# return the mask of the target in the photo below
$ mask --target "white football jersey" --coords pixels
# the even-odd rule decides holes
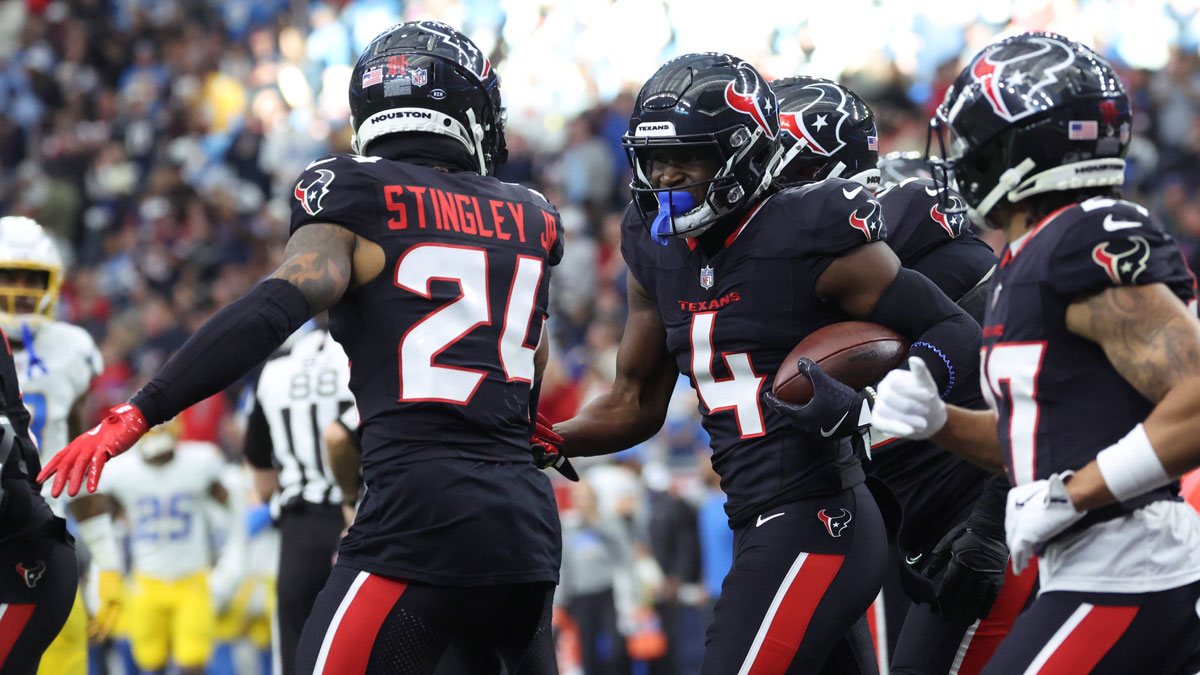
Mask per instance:
[[[97,491],[110,495],[122,505],[130,522],[131,546],[131,567],[134,572],[160,579],[173,580],[207,569],[212,561],[208,504],[212,484],[219,482],[225,463],[219,449],[213,444],[202,442],[180,442],[172,460],[161,466],[150,465],[135,451],[127,452],[107,462]]]
[[[31,415],[30,430],[38,442],[43,464],[69,442],[68,419],[72,407],[77,399],[88,391],[92,379],[102,371],[103,363],[101,355],[92,337],[83,329],[60,321],[52,321],[34,329],[32,349],[22,344],[19,336],[9,336],[23,399]]]

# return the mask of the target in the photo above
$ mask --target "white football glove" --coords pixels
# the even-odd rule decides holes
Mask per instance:
[[[916,440],[927,439],[941,429],[947,418],[946,406],[939,396],[938,388],[921,357],[911,356],[909,360],[909,370],[891,370],[879,384],[872,416],[872,429],[895,436]]]
[[[1005,522],[1006,537],[1014,573],[1019,575],[1034,556],[1040,553],[1039,548],[1047,541],[1068,528],[1086,514],[1076,510],[1067,492],[1064,482],[1073,472],[1067,471],[1052,476],[1013,488],[1008,492]]]

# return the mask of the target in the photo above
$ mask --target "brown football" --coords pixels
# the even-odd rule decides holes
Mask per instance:
[[[825,373],[856,390],[875,384],[889,371],[901,365],[907,357],[910,344],[903,336],[884,326],[870,322],[848,321],[826,326],[810,334],[794,347],[783,362],[775,376],[772,391],[781,399],[799,405],[808,404],[813,394],[812,382],[797,370],[797,361],[804,356],[817,363]]]

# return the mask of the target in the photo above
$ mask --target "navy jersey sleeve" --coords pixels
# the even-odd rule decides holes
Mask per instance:
[[[814,284],[832,261],[863,245],[883,240],[887,232],[880,205],[869,190],[857,182],[837,179],[828,179],[796,191],[785,191],[774,198],[774,208],[783,209],[800,223],[797,234],[803,249],[809,281]]]
[[[631,202],[625,212],[621,228],[621,253],[630,272],[640,285],[646,289],[650,289],[651,278],[645,254],[645,248],[650,240],[649,232],[637,208]]]
[[[911,178],[876,195],[883,209],[883,216],[887,226],[886,240],[905,266],[911,267],[930,251],[946,243],[965,236],[972,236],[969,230],[963,230],[966,223],[965,204],[958,194],[947,188],[939,188],[927,179]]]
[[[366,168],[371,164],[347,155],[331,155],[311,162],[294,183],[291,205],[291,234],[308,223],[330,223],[342,226],[363,237],[373,241],[378,239],[377,228],[386,227],[386,219],[378,214],[378,183]]]
[[[1049,280],[1055,291],[1069,297],[1100,291],[1108,287],[1165,283],[1186,302],[1192,298],[1193,282],[1177,243],[1143,207],[1127,202],[1108,199],[1094,199],[1077,206],[1083,212],[1058,239],[1049,263]]]

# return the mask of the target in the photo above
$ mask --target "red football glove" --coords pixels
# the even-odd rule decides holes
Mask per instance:
[[[540,468],[544,469],[553,467],[562,475],[572,481],[578,481],[579,477],[566,456],[562,454],[561,449],[563,438],[553,431],[551,422],[539,413],[536,419],[534,435],[530,438],[530,445],[535,464]]]
[[[87,489],[89,493],[95,491],[104,465],[108,459],[124,452],[134,445],[148,429],[148,425],[142,413],[133,405],[126,403],[112,408],[100,424],[75,439],[49,460],[36,479],[40,484],[53,475],[54,479],[51,491],[52,497],[58,497],[69,479],[68,495],[75,496],[79,491],[85,470],[88,474]]]

